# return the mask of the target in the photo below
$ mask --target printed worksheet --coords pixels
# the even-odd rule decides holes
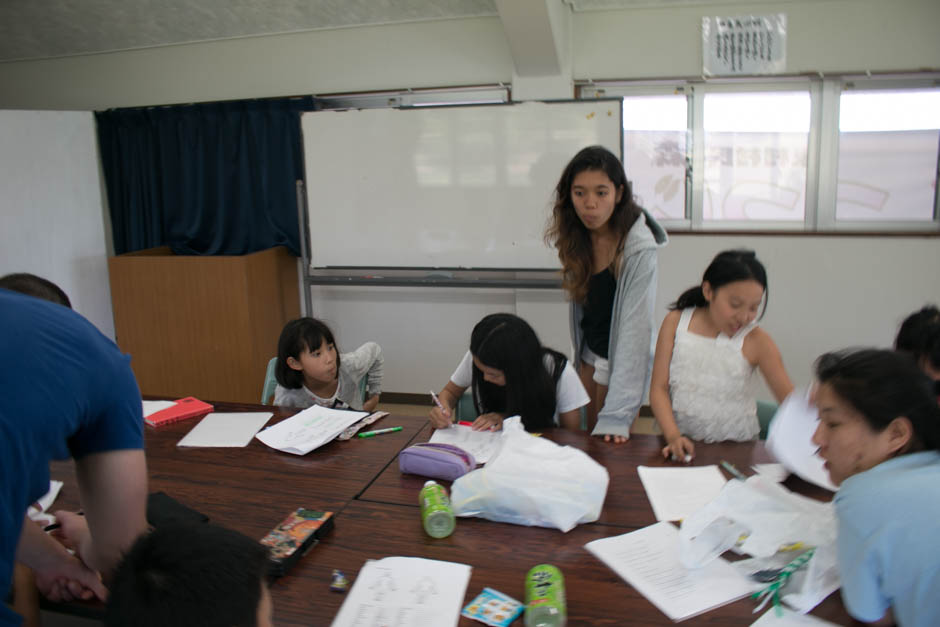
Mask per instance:
[[[256,437],[266,445],[281,451],[298,455],[304,455],[335,438],[349,426],[368,415],[368,412],[331,409],[315,405],[258,433]]]
[[[685,519],[712,501],[726,484],[726,480],[716,465],[692,467],[654,467],[638,466],[637,470],[657,520],[662,521],[673,521]]]
[[[608,566],[673,621],[680,621],[734,601],[753,592],[756,585],[720,557],[699,569],[687,569],[679,562],[678,531],[670,522],[660,522],[639,530],[587,543],[584,547]]]
[[[495,454],[498,449],[502,431],[474,431],[470,426],[460,425],[455,425],[445,429],[435,429],[429,442],[436,443],[444,443],[454,445],[472,454],[478,464],[484,464]]]
[[[358,574],[354,584],[333,622],[331,627],[410,627],[416,625],[457,626],[472,567],[463,564],[410,557],[388,557],[374,561],[367,561]]]

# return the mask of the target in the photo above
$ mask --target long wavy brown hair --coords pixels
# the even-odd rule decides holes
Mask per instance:
[[[601,146],[591,146],[583,149],[573,157],[562,173],[555,190],[555,199],[550,220],[545,233],[545,242],[556,248],[562,267],[563,286],[573,301],[581,303],[586,301],[588,285],[593,270],[592,246],[589,231],[578,217],[571,199],[571,189],[574,178],[583,171],[601,171],[607,175],[616,189],[624,188],[620,200],[616,205],[608,223],[618,239],[617,253],[609,266],[616,279],[619,271],[626,234],[643,211],[634,199],[631,184],[627,179],[621,162],[613,153]]]

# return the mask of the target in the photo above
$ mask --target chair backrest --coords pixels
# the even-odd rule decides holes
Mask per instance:
[[[268,362],[265,375],[262,392],[261,403],[267,405],[269,401],[273,402],[273,397],[277,383],[275,376],[275,369],[277,361],[277,357],[273,357]]]
[[[759,440],[766,440],[770,424],[773,419],[778,408],[778,404],[770,401],[763,401],[757,400],[757,416],[760,427]]]
[[[368,376],[363,376],[359,382],[359,389],[361,401],[364,403],[367,399],[367,382]]]
[[[455,415],[456,413],[456,421],[466,421],[471,422],[475,420],[478,415],[473,403],[472,392],[468,388],[458,400]]]

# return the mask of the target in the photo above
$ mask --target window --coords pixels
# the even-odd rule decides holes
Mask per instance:
[[[844,77],[819,79],[782,78],[774,82],[756,79],[590,84],[580,88],[580,98],[623,97],[624,165],[639,203],[671,229],[854,230],[939,230],[937,178],[940,149],[940,77],[933,75],[876,79]]]
[[[937,174],[937,160],[940,147],[940,89],[927,90],[912,90],[848,91],[841,93],[839,109],[839,152],[836,209],[836,220],[859,221],[930,221],[934,218]]]

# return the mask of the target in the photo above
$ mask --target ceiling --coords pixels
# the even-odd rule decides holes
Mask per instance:
[[[77,0],[0,0],[0,61],[28,60],[144,48],[194,42],[367,25],[498,15],[497,0]],[[703,4],[716,4],[715,0],[547,0],[567,3],[575,12],[595,10]],[[724,4],[749,0],[723,0]],[[779,0],[755,0],[759,2],[774,2]]]

